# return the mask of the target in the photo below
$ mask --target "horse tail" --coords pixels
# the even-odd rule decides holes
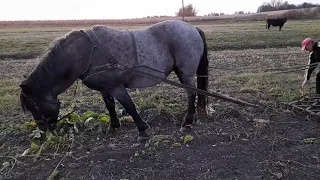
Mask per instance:
[[[201,29],[197,28],[196,28],[200,34],[203,41],[204,46],[204,50],[198,67],[197,72],[197,88],[202,90],[207,91],[208,89],[208,59],[207,54],[208,56],[207,49],[207,45],[205,35],[203,31]],[[207,107],[208,100],[207,96],[203,95],[204,94],[197,93],[198,99],[197,106],[198,112],[201,111],[201,112],[206,114],[206,105]]]

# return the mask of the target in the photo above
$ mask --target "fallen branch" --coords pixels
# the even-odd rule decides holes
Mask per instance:
[[[70,156],[72,153],[71,152],[74,145],[75,140],[74,135],[75,134],[71,134],[71,141],[70,150],[71,151],[67,152],[66,153],[61,159],[54,169],[50,175],[49,174],[48,180],[54,180],[56,176],[57,176],[59,172],[58,167],[62,164],[63,160],[67,157],[65,156]]]
[[[55,178],[58,174],[59,173],[58,168],[59,167],[66,156],[70,154],[69,153],[68,151],[61,159],[52,172],[48,178],[48,180],[54,180]]]
[[[12,170],[17,163],[21,161],[16,160],[18,159],[12,156],[0,156],[0,158],[10,158],[14,160],[14,163],[9,171],[4,174],[8,174],[11,170],[12,172]],[[6,167],[7,166],[3,167],[0,171],[1,173]]]
[[[45,145],[46,145],[47,141],[45,142],[41,145],[39,150],[35,156],[34,159],[35,161],[39,156],[40,158],[40,155],[43,150]]]

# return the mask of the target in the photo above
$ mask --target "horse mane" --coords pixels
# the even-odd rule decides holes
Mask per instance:
[[[39,56],[39,59],[42,60],[50,59],[52,57],[61,50],[60,45],[63,44],[70,38],[77,35],[82,35],[80,34],[85,33],[81,30],[73,30],[62,36],[57,38],[52,41],[42,55]]]
[[[61,52],[61,46],[66,43],[69,39],[75,36],[82,36],[86,33],[82,30],[73,30],[61,37],[59,37],[53,40],[41,55],[37,57],[39,61],[38,65],[34,68],[28,78],[30,85],[35,93],[37,93],[41,91],[43,87],[41,87],[41,85],[49,83],[55,83],[53,81],[55,81],[54,75],[57,71],[61,71],[61,69],[53,68],[52,67],[52,58],[54,58],[57,53]],[[42,79],[45,71],[46,77],[49,77],[52,81],[45,82]],[[61,68],[64,68],[64,66],[61,66]]]

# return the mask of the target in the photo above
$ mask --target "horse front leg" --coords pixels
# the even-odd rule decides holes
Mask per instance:
[[[102,96],[108,111],[109,111],[110,117],[110,125],[108,129],[108,133],[110,134],[115,132],[116,128],[119,128],[121,125],[119,120],[117,116],[117,114],[115,108],[115,102],[113,97],[107,92],[101,92]]]
[[[146,131],[149,127],[147,123],[143,120],[142,119],[136,110],[136,108],[126,89],[122,86],[118,86],[111,89],[109,92],[114,98],[116,98],[126,111],[133,119],[139,131],[139,134],[137,140],[138,142],[142,142],[148,140],[149,138],[149,136]]]

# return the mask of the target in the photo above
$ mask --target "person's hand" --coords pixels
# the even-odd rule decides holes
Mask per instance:
[[[307,80],[303,81],[303,82],[301,86],[300,92],[301,92],[303,96],[304,94],[304,88],[306,84],[309,84],[309,82],[310,81]]]
[[[302,89],[304,89],[304,87],[307,83],[309,81],[305,80],[304,80],[301,86]]]

